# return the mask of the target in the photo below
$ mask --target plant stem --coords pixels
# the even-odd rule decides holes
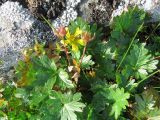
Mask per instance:
[[[83,69],[82,71],[86,79],[89,80],[85,72],[84,71]]]
[[[87,45],[88,44],[86,44],[83,50],[83,53],[80,60],[80,66],[81,64],[86,51]]]
[[[116,70],[117,73],[118,71],[118,70],[121,66],[129,51],[133,43],[133,42],[135,39],[138,33],[141,29],[142,28],[144,23],[142,23],[135,34],[131,41],[127,50],[124,54],[122,59]]]
[[[137,86],[143,82],[147,79],[151,77],[157,73],[160,72],[160,70],[158,70],[154,72],[148,76],[137,83]]]
[[[147,42],[147,41],[155,31],[160,25],[160,22],[153,30],[150,35],[146,38],[145,42]]]
[[[52,24],[48,21],[50,20],[48,20],[42,15],[41,14],[42,17],[52,30],[54,33],[56,31]]]
[[[70,58],[69,60],[68,50],[64,44],[64,46],[65,52],[69,66],[70,66]]]
[[[136,87],[140,86],[138,85],[140,84],[150,77],[151,77],[157,73],[160,72],[160,70],[158,70],[154,72],[148,76],[137,83]],[[132,89],[136,88],[134,87],[133,87],[129,90],[132,91]]]
[[[158,56],[153,59],[155,60],[156,59],[160,59],[160,56]]]

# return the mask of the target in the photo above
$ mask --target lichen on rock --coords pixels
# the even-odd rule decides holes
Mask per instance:
[[[68,25],[70,21],[75,20],[77,18],[78,14],[76,10],[76,6],[82,1],[80,0],[67,0],[66,3],[66,10],[64,10],[61,16],[60,16],[56,19],[52,21],[52,23],[55,28],[57,28],[61,26],[67,26]]]
[[[23,7],[18,5],[20,4],[16,2],[9,2],[9,1],[0,6],[0,45],[0,57],[1,59],[3,64],[0,67],[2,69],[8,69],[11,64],[12,66],[16,62],[19,55],[20,54],[18,54],[21,49],[26,47],[30,45],[32,41],[29,36],[31,31],[30,28],[31,28],[33,23],[34,23],[34,19],[29,13],[27,10],[22,8]]]
[[[120,4],[117,9],[113,11],[112,15],[112,19],[113,18],[118,15],[121,15],[122,12],[127,10],[127,7],[130,6],[138,6],[139,8],[144,10],[150,14],[152,18],[152,22],[160,21],[160,1],[158,0],[122,0]]]
[[[109,22],[111,17],[112,11],[113,11],[115,6],[117,6],[120,2],[120,0],[86,0],[85,2],[80,5],[80,10],[82,17],[86,20],[90,22],[94,22],[105,25],[108,25]]]
[[[25,0],[27,1],[26,3],[29,9],[35,17],[40,18],[41,18],[41,14],[42,15],[47,18],[52,19],[54,19],[58,17],[62,13],[66,6],[66,0]]]
[[[3,76],[3,73],[9,71],[10,69],[11,68],[16,65],[18,60],[22,59],[22,55],[21,52],[26,48],[30,46],[34,43],[35,38],[37,38],[41,41],[54,38],[49,28],[48,28],[42,23],[32,16],[28,10],[24,8],[17,2],[13,2],[7,1],[0,6],[0,62],[1,60],[0,69],[0,77]]]

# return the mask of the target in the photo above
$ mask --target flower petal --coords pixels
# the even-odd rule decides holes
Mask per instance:
[[[66,34],[66,38],[70,38],[70,36],[71,36],[68,28],[66,28],[66,32],[67,32]]]
[[[74,34],[74,36],[78,36],[78,35],[82,34],[82,30],[81,30],[78,28],[76,28],[76,30]]]
[[[84,40],[83,39],[79,39],[75,42],[77,42],[77,44],[79,44],[83,46],[85,45]]]
[[[79,49],[77,45],[73,44],[72,45],[72,51],[77,52]]]

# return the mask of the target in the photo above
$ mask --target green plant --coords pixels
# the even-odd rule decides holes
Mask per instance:
[[[143,95],[137,95],[135,96],[136,102],[135,101],[133,116],[134,114],[135,119],[141,120],[142,119],[146,119],[155,120],[159,118],[160,112],[159,106],[160,104],[158,103],[159,95],[154,89],[149,89],[145,91],[141,94]]]
[[[157,59],[159,52],[155,53],[152,45],[145,42],[145,38],[140,37],[139,33],[143,33],[146,20],[146,15],[144,11],[134,7],[133,9],[129,8],[128,12],[124,12],[121,16],[116,17],[111,25],[111,34],[106,40],[102,40],[103,38],[102,28],[100,28],[95,24],[89,24],[79,17],[76,21],[72,21],[68,27],[61,27],[57,30],[52,28],[55,33],[58,37],[56,43],[50,43],[47,48],[42,44],[36,42],[33,48],[28,49],[23,52],[24,58],[15,68],[16,72],[16,80],[1,84],[0,89],[1,96],[0,99],[0,114],[1,118],[17,120],[36,120],[38,119],[47,120],[111,120],[116,119],[121,120],[125,120],[129,118],[142,119],[157,119],[160,110],[158,101],[159,97],[158,92],[150,92],[150,86],[146,83],[150,82],[154,82],[153,76],[156,76],[160,71],[158,65],[159,60]],[[154,93],[156,97],[152,98],[152,93]],[[142,92],[145,91],[144,87],[147,88],[147,92]],[[45,19],[48,24],[49,22]]]
[[[121,112],[127,108],[125,107],[129,105],[128,102],[129,97],[130,99],[130,95],[129,93],[125,93],[123,88],[118,88],[115,86],[114,85],[110,86],[103,84],[98,84],[100,85],[95,85],[93,88],[94,93],[95,91],[95,95],[93,97],[92,103],[94,107],[95,113],[99,113],[98,114],[103,111],[105,111],[101,117],[106,116],[107,116],[108,120],[109,118],[111,119],[113,118],[118,119],[118,118],[121,114]]]

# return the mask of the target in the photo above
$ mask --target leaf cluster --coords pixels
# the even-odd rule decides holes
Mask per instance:
[[[90,24],[80,18],[74,21],[72,21],[68,27],[62,27],[58,30],[53,29],[58,37],[55,43],[51,43],[46,47],[42,44],[36,42],[33,48],[28,49],[23,52],[24,58],[15,68],[16,72],[16,79],[0,85],[0,115],[1,119],[26,120],[104,120],[110,120],[117,119],[115,120],[139,119],[137,120],[146,119],[156,120],[159,118],[160,112],[159,94],[157,89],[152,88],[148,83],[153,83],[154,88],[154,79],[160,71],[158,66],[159,60],[159,50],[155,54],[154,43],[156,43],[159,47],[158,36],[153,38],[155,41],[151,44],[146,42],[145,38],[141,37],[139,33],[143,33],[146,21],[146,13],[142,10],[140,10],[136,7],[132,8],[129,8],[127,12],[123,12],[122,15],[114,18],[110,26],[111,32],[109,37],[102,41],[102,28],[100,28],[95,24]]]

